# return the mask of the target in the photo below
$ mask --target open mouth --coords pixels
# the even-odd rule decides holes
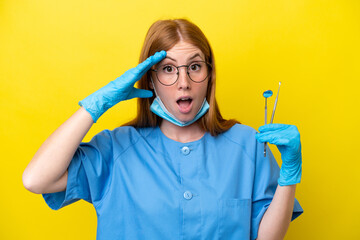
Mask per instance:
[[[182,97],[180,98],[176,101],[179,107],[180,112],[184,113],[188,113],[191,109],[192,103],[192,98],[190,97]]]

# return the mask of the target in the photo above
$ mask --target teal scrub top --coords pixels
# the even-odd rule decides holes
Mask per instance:
[[[264,144],[258,142],[255,137],[256,130],[246,125],[236,124],[229,130],[215,137],[207,132],[201,139],[186,143],[177,142],[165,136],[159,127],[149,128],[120,127],[113,130],[105,130],[94,136],[90,142],[80,144],[68,168],[67,190],[61,192],[42,194],[49,208],[56,210],[82,199],[93,204],[97,214],[97,240],[120,239],[146,239],[150,240],[169,239],[228,239],[256,239],[260,222],[271,202],[277,187],[277,180],[279,176],[279,167],[271,151],[267,147],[267,157],[263,155]],[[295,199],[292,220],[299,216],[303,211],[297,199]]]

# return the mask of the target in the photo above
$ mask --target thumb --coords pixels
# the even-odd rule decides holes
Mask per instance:
[[[129,100],[131,98],[139,97],[140,98],[149,98],[153,96],[153,95],[152,91],[143,89],[133,88],[133,89],[129,96]]]

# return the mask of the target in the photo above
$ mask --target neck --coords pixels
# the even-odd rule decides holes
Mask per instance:
[[[200,139],[204,136],[205,132],[205,130],[201,129],[200,125],[196,122],[188,126],[182,127],[176,125],[164,119],[163,119],[160,125],[160,128],[164,135],[173,140],[176,141],[184,143],[189,142],[195,141]]]

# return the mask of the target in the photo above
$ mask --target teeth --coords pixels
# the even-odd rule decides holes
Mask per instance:
[[[190,98],[182,98],[179,100],[190,100]]]

